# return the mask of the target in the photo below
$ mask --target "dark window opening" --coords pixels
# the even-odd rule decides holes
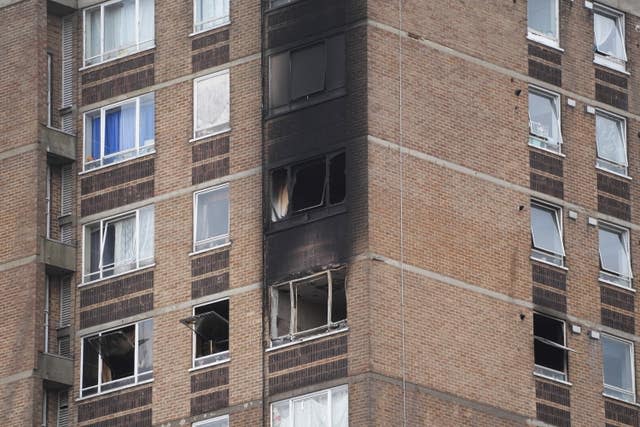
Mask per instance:
[[[228,359],[229,341],[229,299],[216,302],[194,308],[194,316],[182,320],[181,322],[193,330],[194,334],[194,367],[202,366],[223,360]]]
[[[335,155],[329,156],[299,164],[274,170],[271,174],[271,205],[272,209],[271,218],[274,222],[285,218],[292,214],[303,212],[309,209],[338,204],[344,202],[346,195],[345,152]]]
[[[534,354],[536,369],[536,373],[559,380],[566,381],[567,363],[567,353],[568,349],[565,344],[565,322],[534,313]]]
[[[102,371],[102,382],[107,382],[131,376],[134,374],[135,348],[135,326],[130,326],[125,328],[89,339],[89,343],[99,352],[102,357],[103,362]]]
[[[322,333],[341,328],[346,325],[347,311],[345,276],[345,268],[320,273],[304,278],[273,286],[271,290],[271,306],[272,338],[274,342],[283,342],[306,336]]]

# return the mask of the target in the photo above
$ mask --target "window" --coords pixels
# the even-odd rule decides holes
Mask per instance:
[[[154,111],[154,93],[142,96],[85,113],[84,118],[84,170],[87,170],[120,162],[149,153],[154,151],[155,120]]]
[[[229,23],[229,0],[194,0],[194,33],[203,31],[221,26]]]
[[[225,70],[220,72],[194,80],[194,139],[229,131],[230,109],[230,86],[229,71]]]
[[[273,55],[269,59],[269,96],[271,113],[279,113],[305,104],[312,99],[320,100],[327,99],[340,94],[346,83],[345,70],[345,42],[344,35],[338,35],[320,42],[298,49]]]
[[[333,154],[316,159],[273,170],[271,174],[271,218],[273,222],[284,219],[292,215],[323,206],[327,207],[343,203],[346,196],[345,161],[345,152]]]
[[[624,340],[603,334],[601,337],[603,357],[604,394],[608,396],[624,400],[630,402],[635,402],[635,396],[634,349],[632,343]]]
[[[271,326],[272,344],[279,344],[308,336],[342,328],[346,326],[347,312],[345,282],[345,268],[322,272],[303,278],[276,285],[271,288]]]
[[[81,397],[88,396],[147,381],[152,379],[152,341],[153,319],[148,319],[134,324],[103,332],[82,339],[82,348]]]
[[[229,242],[229,190],[228,185],[222,186],[194,193],[194,252],[202,251],[220,246]]]
[[[195,307],[193,311],[194,315],[186,319],[180,321],[193,331],[193,366],[194,368],[208,365],[229,359],[229,299],[224,300]]]
[[[558,4],[558,0],[528,0],[528,37],[533,40],[555,47],[559,47],[559,43]]]
[[[596,121],[597,167],[614,173],[626,176],[628,168],[626,141],[626,122],[623,118],[599,111],[596,111]]]
[[[84,65],[88,66],[96,64],[112,59],[128,55],[154,46],[154,0],[112,0],[84,10]]]
[[[333,427],[348,427],[348,386],[345,385],[273,403],[271,406],[271,427],[299,427],[331,425]]]
[[[535,88],[529,88],[529,126],[530,130],[529,145],[558,153],[561,152],[562,137],[561,132],[560,109],[560,96],[552,93]]]
[[[532,202],[531,207],[532,258],[560,266],[564,266],[564,258],[565,254],[562,239],[561,209],[553,206],[537,202]]]
[[[631,288],[631,280],[632,276],[629,246],[629,231],[625,229],[605,224],[600,224],[599,229],[599,245],[600,267],[600,280]]]
[[[533,322],[534,328],[534,345],[535,373],[553,379],[563,381],[567,381],[567,352],[571,350],[566,346],[565,327],[565,322],[535,313],[534,314]]]
[[[594,62],[620,71],[625,71],[627,58],[625,46],[625,35],[624,14],[616,10],[600,5],[594,5],[594,49],[595,53]]]
[[[84,269],[83,282],[88,282],[123,273],[153,264],[154,250],[154,206],[148,206],[138,210],[87,225],[84,230]]]

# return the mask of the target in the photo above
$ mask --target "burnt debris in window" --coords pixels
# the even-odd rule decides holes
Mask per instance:
[[[127,327],[91,338],[88,340],[91,345],[102,357],[103,362],[102,371],[102,383],[128,377],[134,375],[135,355],[135,326],[132,325]]]
[[[197,307],[193,310],[195,315],[180,321],[194,331],[194,366],[202,366],[222,359],[226,359],[229,348],[229,300],[224,300]]]
[[[344,202],[346,195],[345,162],[345,152],[334,154],[317,159],[277,169],[271,172],[271,218],[274,223],[291,215],[303,212],[310,209],[338,204]]]
[[[565,331],[564,322],[549,317],[534,313],[534,354],[536,369],[539,373],[547,376],[551,376],[557,379],[566,380],[566,375],[567,348],[565,345]]]

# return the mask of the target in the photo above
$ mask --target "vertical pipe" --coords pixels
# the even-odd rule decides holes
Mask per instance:
[[[44,352],[47,353],[49,352],[49,324],[50,288],[50,280],[48,274],[45,277],[45,299],[44,322]]]

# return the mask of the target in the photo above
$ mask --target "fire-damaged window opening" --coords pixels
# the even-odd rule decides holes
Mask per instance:
[[[277,345],[310,336],[344,328],[346,327],[347,311],[346,296],[345,267],[328,270],[302,278],[275,285],[271,289],[271,329],[272,345]]]
[[[273,170],[271,174],[271,222],[279,221],[295,214],[315,208],[332,206],[344,202],[346,195],[345,162],[345,153],[341,152]]]
[[[228,360],[229,358],[229,300],[226,299],[194,307],[193,311],[194,315],[180,321],[193,331],[193,368],[201,367]]]
[[[535,373],[542,376],[556,380],[563,381],[567,381],[568,363],[568,352],[572,350],[566,346],[565,326],[565,322],[536,313],[534,313],[534,343]]]
[[[82,348],[82,377],[81,397],[97,394],[150,380],[153,378],[152,367],[152,341],[153,319],[148,319],[138,323],[103,332],[83,339]]]

